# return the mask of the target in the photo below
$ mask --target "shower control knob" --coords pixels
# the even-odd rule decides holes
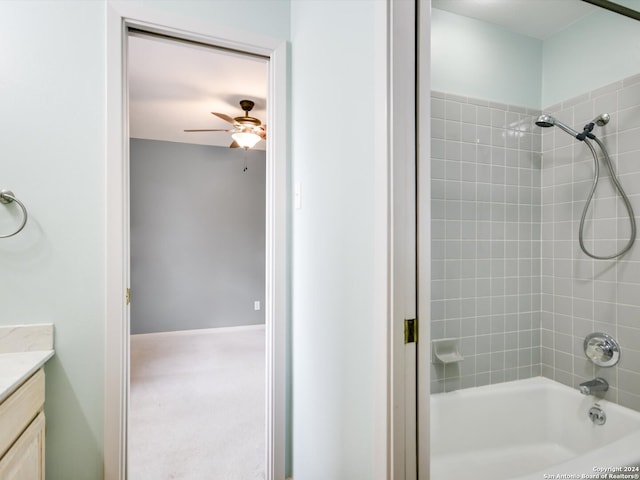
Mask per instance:
[[[620,355],[620,347],[614,338],[604,333],[597,332],[589,335],[585,338],[584,345],[585,354],[595,365],[603,367],[609,367],[614,365],[618,362]]]

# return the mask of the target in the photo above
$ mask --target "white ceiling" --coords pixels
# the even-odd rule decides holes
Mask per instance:
[[[552,36],[570,25],[579,19],[591,13],[598,8],[579,0],[432,0],[432,7],[499,25],[513,32],[543,40]]]
[[[211,112],[225,113],[231,117],[244,115],[239,104],[240,100],[247,99],[255,102],[255,106],[250,115],[265,122],[268,70],[267,59],[235,53],[200,45],[145,35],[133,34],[129,38],[128,64],[130,137],[206,145],[229,146],[232,140],[228,132],[201,132],[185,133],[183,129],[228,129],[231,125],[215,116]],[[266,141],[260,141],[254,148],[265,149]]]

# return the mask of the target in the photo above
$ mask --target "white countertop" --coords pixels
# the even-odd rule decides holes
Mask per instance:
[[[54,355],[53,345],[54,329],[53,324],[31,324],[27,325],[20,325],[0,326],[0,404],[10,395],[48,360]]]
[[[0,354],[0,403],[2,402],[43,365],[49,359],[54,355],[54,350],[45,350],[43,351],[32,351]]]

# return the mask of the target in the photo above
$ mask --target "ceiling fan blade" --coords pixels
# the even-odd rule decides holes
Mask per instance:
[[[231,132],[235,130],[225,129],[185,129],[184,132]]]
[[[236,123],[234,119],[228,115],[222,113],[212,112],[210,112],[214,115],[231,124],[235,125]]]
[[[230,144],[230,148],[240,148],[240,146],[235,140]]]

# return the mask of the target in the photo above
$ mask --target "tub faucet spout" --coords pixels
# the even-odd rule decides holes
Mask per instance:
[[[600,377],[598,377],[592,380],[584,382],[579,385],[579,389],[582,394],[587,395],[593,394],[595,392],[605,392],[608,390],[609,386],[608,382],[604,379]]]

